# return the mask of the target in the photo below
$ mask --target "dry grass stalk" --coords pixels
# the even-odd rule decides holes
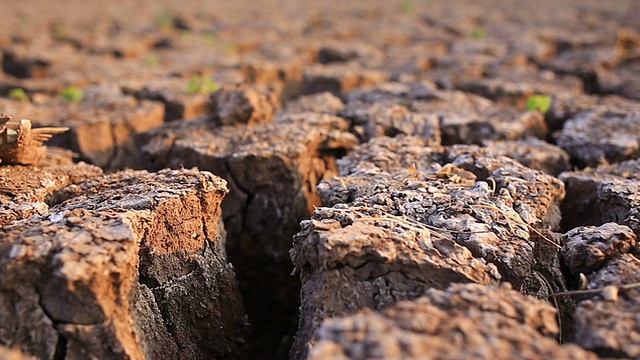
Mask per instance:
[[[640,282],[631,283],[620,285],[608,285],[602,288],[594,289],[588,289],[567,291],[550,294],[549,297],[569,296],[576,295],[602,294],[605,300],[612,301],[616,301],[620,290],[628,290],[636,288],[640,288]]]

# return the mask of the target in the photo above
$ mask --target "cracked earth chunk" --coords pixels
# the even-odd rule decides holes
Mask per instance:
[[[228,126],[218,127],[206,120],[201,120],[172,124],[145,134],[140,143],[149,163],[162,167],[196,166],[219,175],[228,181],[231,191],[223,204],[223,217],[228,234],[227,249],[231,262],[236,266],[244,298],[249,299],[246,305],[251,323],[258,334],[266,334],[272,338],[267,347],[277,346],[283,335],[289,331],[291,318],[299,306],[290,299],[298,299],[299,287],[296,279],[290,276],[292,265],[288,260],[291,238],[299,229],[299,221],[309,216],[314,207],[321,204],[315,185],[321,180],[337,173],[335,162],[337,157],[341,156],[356,145],[357,139],[348,132],[349,122],[345,119],[327,114],[307,113],[279,115],[273,122],[246,127]],[[273,288],[281,289],[274,293]]]
[[[438,98],[426,101],[416,101],[412,103],[414,110],[419,113],[433,115],[439,117],[443,144],[447,145],[458,144],[481,144],[487,140],[513,140],[531,136],[542,137],[547,134],[548,129],[543,116],[537,112],[528,112],[524,113],[507,108],[496,107],[493,102],[480,96],[454,91],[444,91],[438,93]]]
[[[540,94],[548,96],[554,97],[558,94],[570,94],[574,98],[582,92],[582,83],[578,78],[570,76],[564,77],[560,77],[549,71],[535,71],[516,68],[501,67],[491,72],[487,77],[480,79],[472,79],[468,81],[460,82],[457,86],[460,90],[474,93],[501,103],[515,106],[521,110],[525,109],[526,101],[529,96]]]
[[[94,166],[80,163],[72,165],[55,165],[38,167],[6,166],[0,167],[0,226],[4,226],[14,221],[24,219],[36,215],[45,215],[49,209],[48,202],[55,197],[56,192],[66,186],[102,174],[102,170]]]
[[[427,358],[432,359],[528,359],[551,358],[574,359],[597,359],[596,355],[573,345],[561,345],[554,338],[558,333],[554,307],[532,297],[524,296],[506,286],[498,288],[473,284],[453,284],[445,290],[430,289],[421,297],[413,301],[403,301],[390,308],[380,311],[366,309],[346,317],[328,319],[324,321],[315,336],[315,345],[310,351],[309,359]]]
[[[41,78],[49,75],[49,68],[51,64],[48,60],[37,57],[29,56],[28,52],[22,51],[18,53],[8,50],[2,51],[1,62],[2,71],[18,78]]]
[[[162,124],[164,115],[164,107],[161,103],[144,100],[137,100],[131,96],[121,95],[119,88],[114,92],[109,86],[95,90],[97,94],[92,96],[93,89],[85,89],[85,100],[75,106],[69,106],[58,101],[50,99],[43,103],[33,104],[0,99],[0,106],[11,112],[30,119],[34,126],[61,126],[70,127],[69,131],[52,139],[50,144],[62,146],[69,148],[78,153],[85,159],[95,165],[105,168],[120,168],[126,166],[136,166],[131,163],[137,150],[133,148],[131,137],[137,133],[149,130]]]
[[[303,59],[297,59],[292,56],[290,57],[286,56],[282,59],[273,59],[256,56],[243,59],[240,66],[240,70],[248,82],[256,84],[270,84],[278,82],[293,83],[301,81],[302,73],[302,67]]]
[[[616,69],[610,70],[606,70],[603,68],[598,68],[597,71],[598,79],[600,87],[603,93],[612,93],[629,98],[637,100],[640,100],[640,82],[635,75],[640,71],[640,64],[636,61],[624,65]]]
[[[285,102],[299,95],[299,89],[303,78],[302,70],[303,64],[311,62],[312,55],[310,50],[299,53],[286,45],[278,43],[267,46],[263,44],[260,52],[243,57],[239,66],[239,71],[246,82],[250,84],[275,86],[278,91],[280,99]]]
[[[384,61],[384,53],[370,44],[362,42],[339,42],[335,41],[324,44],[318,49],[316,59],[317,63],[326,64],[337,62],[344,62],[355,61],[367,67],[375,67],[374,63],[378,65]]]
[[[405,171],[415,166],[416,170],[423,171],[431,170],[436,172],[440,165],[435,161],[436,155],[441,151],[440,147],[434,147],[428,146],[429,139],[413,136],[400,136],[394,138],[386,137],[377,137],[372,139],[364,145],[358,146],[346,156],[338,160],[337,163],[340,175],[345,176],[361,172],[373,171],[376,168],[392,173],[401,171]],[[331,206],[337,203],[347,202],[347,198],[342,201],[335,202],[331,196],[323,196],[323,204],[327,206]],[[323,183],[319,184],[324,187]]]
[[[209,93],[198,93],[197,89],[194,93],[188,93],[189,79],[171,77],[173,78],[163,78],[148,80],[132,85],[126,86],[126,92],[131,93],[138,98],[161,102],[165,107],[164,121],[169,121],[181,119],[193,119],[200,116],[208,114],[207,105],[209,97]]]
[[[273,88],[254,88],[243,85],[228,85],[212,94],[208,105],[212,115],[212,120],[219,125],[229,125],[242,124],[251,125],[268,123],[274,118],[275,114],[281,107],[279,98]]]
[[[562,172],[570,169],[569,156],[565,151],[556,146],[534,137],[529,137],[525,139],[512,141],[507,140],[503,141],[488,141],[484,143],[485,147],[480,150],[484,151],[486,149],[487,155],[499,156],[502,155],[512,158],[529,168],[539,170],[552,175],[556,175]]]
[[[618,289],[619,295],[616,299],[609,300],[601,293],[584,298],[579,302],[574,317],[575,323],[574,327],[573,342],[604,357],[625,358],[640,358],[640,323],[637,318],[640,311],[640,289]],[[640,259],[630,254],[622,254],[608,262],[604,267],[589,277],[588,289],[602,289],[608,286],[617,286],[640,282]]]
[[[391,105],[383,103],[379,104],[373,104],[363,108],[351,109],[352,113],[345,115],[352,120],[355,131],[364,143],[375,137],[384,136],[388,136],[392,137],[400,134],[417,136],[421,136],[429,140],[429,144],[437,146],[440,145],[441,137],[438,117],[425,114],[412,112],[407,107],[400,105]]]
[[[595,109],[582,112],[566,121],[562,130],[554,134],[558,145],[569,153],[580,165],[593,167],[605,162],[611,163],[640,157],[640,141],[637,136],[640,131],[640,113],[617,108],[600,107]]]
[[[292,358],[304,359],[311,339],[323,319],[349,314],[364,308],[382,309],[399,301],[418,297],[428,288],[446,288],[450,282],[476,282],[484,284],[494,283],[500,278],[494,266],[474,258],[469,250],[457,244],[451,238],[432,235],[421,223],[389,216],[385,212],[367,208],[339,206],[332,208],[319,208],[311,219],[302,223],[302,230],[294,238],[294,247],[291,252],[292,259],[296,267],[301,273],[302,289],[301,293],[302,303],[299,328],[292,351]]]
[[[426,83],[403,84],[391,83],[384,83],[347,94],[347,104],[341,115],[353,120],[355,125],[364,128],[360,131],[369,137],[380,133],[390,136],[400,133],[418,135],[434,133],[426,127],[439,127],[443,143],[448,145],[461,143],[470,144],[482,144],[485,140],[519,139],[529,135],[543,136],[549,131],[543,116],[536,112],[528,112],[524,113],[502,107],[496,107],[492,101],[482,97],[457,91],[439,91]],[[392,109],[407,108],[413,113],[412,117],[405,117],[404,121],[399,121],[391,114],[399,112]]]
[[[291,226],[296,227],[301,216],[320,204],[315,187],[320,180],[336,173],[335,162],[337,157],[355,146],[357,140],[347,132],[349,124],[345,119],[330,115],[311,113],[298,113],[279,116],[275,122],[245,128],[231,127],[216,127],[205,121],[197,121],[160,128],[146,134],[139,139],[144,155],[156,168],[169,167],[175,168],[195,166],[217,174],[227,180],[232,191],[224,202],[225,220],[230,237],[239,241],[228,249],[232,253],[257,254],[275,257],[288,251],[288,242],[280,244],[280,236],[286,233],[285,229]],[[249,212],[259,217],[245,224]],[[273,228],[277,224],[282,224],[281,228]]]
[[[329,92],[322,92],[314,94],[302,96],[290,102],[286,105],[285,110],[290,113],[303,112],[307,112],[324,113],[336,115],[342,110],[344,109],[345,105],[342,100]]]
[[[445,149],[444,162],[448,162],[463,169],[474,173],[479,179],[490,182],[495,181],[494,193],[498,194],[505,189],[510,197],[514,200],[512,207],[527,224],[537,224],[544,228],[557,229],[561,221],[560,208],[560,202],[565,196],[564,184],[553,176],[528,168],[509,158],[502,156],[485,155],[480,147],[459,145]]]
[[[407,275],[400,281],[383,280],[394,275],[393,266],[404,258],[395,253],[392,241],[411,241],[405,246],[418,260],[428,255],[427,269],[442,260],[447,266],[439,265],[439,271],[452,271],[457,276],[466,275],[464,282],[488,283],[484,280],[468,276],[468,264],[475,263],[483,269],[475,275],[491,279],[501,278],[511,282],[521,291],[541,295],[565,289],[564,280],[558,269],[557,248],[534,227],[547,231],[559,226],[559,203],[564,194],[562,183],[551,176],[525,167],[510,158],[483,155],[478,146],[461,146],[439,150],[426,147],[423,139],[409,137],[379,138],[359,146],[339,161],[341,176],[324,181],[318,189],[326,207],[318,208],[311,220],[295,238],[291,254],[303,282],[301,324],[294,351],[299,357],[321,318],[345,314],[365,305],[378,308],[401,299],[395,289],[413,284],[419,277]],[[536,270],[538,265],[549,262],[558,270],[543,274]],[[350,289],[361,298],[341,296],[334,289]],[[472,257],[448,264],[455,256]],[[448,279],[447,275],[433,275],[432,279]],[[413,269],[417,265],[401,263],[404,268]],[[499,270],[500,276],[492,272],[493,265]],[[443,287],[437,283],[428,286]],[[384,287],[376,281],[384,281]]]
[[[96,177],[57,191],[56,202],[46,214],[31,217],[4,227],[0,230],[0,309],[3,321],[0,325],[1,341],[39,358],[77,358],[109,356],[115,359],[176,358],[178,354],[195,359],[217,358],[241,353],[243,312],[232,267],[227,262],[224,249],[224,231],[220,224],[220,204],[227,190],[225,181],[208,173],[195,170],[165,170],[157,174],[129,171]]]
[[[631,229],[626,226],[620,225],[613,223],[607,223],[597,227],[579,227],[571,230],[563,235],[563,239],[564,247],[562,252],[564,260],[573,274],[577,276],[580,273],[588,274],[602,267],[606,262],[623,253],[634,252],[638,252],[636,236]]]
[[[381,72],[362,68],[357,63],[351,62],[344,63],[316,64],[311,64],[303,67],[303,78],[301,86],[301,94],[309,94],[327,91],[337,96],[355,89],[361,87],[382,82],[387,80],[387,75]]]
[[[580,171],[562,173],[558,176],[565,184],[567,195],[562,205],[563,219],[563,227],[568,228],[592,225],[598,226],[608,222],[614,222],[630,227],[638,237],[640,232],[640,183],[640,160],[631,160],[599,167],[595,169],[588,168]]]
[[[425,101],[438,98],[439,91],[437,89],[436,85],[427,81],[419,81],[410,83],[390,82],[385,82],[363,87],[350,92],[345,95],[348,104],[352,107],[356,108],[364,105],[368,105],[385,102],[390,104],[410,106],[412,101],[421,100]]]

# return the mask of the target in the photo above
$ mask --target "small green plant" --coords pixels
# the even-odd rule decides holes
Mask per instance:
[[[526,107],[527,111],[532,111],[536,110],[544,114],[550,109],[552,101],[550,97],[545,95],[533,95],[528,97],[526,103]]]
[[[402,0],[400,4],[400,8],[403,13],[408,14],[415,14],[416,10],[416,8],[415,4],[413,0]]]
[[[67,102],[70,103],[78,103],[82,101],[84,97],[84,93],[83,90],[77,87],[73,86],[68,86],[63,90],[61,94],[63,99]]]
[[[216,35],[214,34],[208,33],[204,35],[203,36],[203,42],[207,45],[213,45],[216,41]]]
[[[487,31],[483,28],[479,27],[474,29],[470,32],[470,37],[474,39],[483,39],[487,37]]]
[[[212,80],[209,77],[200,75],[194,75],[189,81],[187,85],[187,94],[207,94],[212,93],[218,90],[218,85]]]
[[[149,55],[149,56],[144,57],[143,62],[147,65],[151,66],[156,65],[160,62],[159,61],[157,57],[153,55]]]
[[[9,97],[10,99],[20,101],[26,102],[30,101],[28,96],[22,88],[14,88],[9,91]]]

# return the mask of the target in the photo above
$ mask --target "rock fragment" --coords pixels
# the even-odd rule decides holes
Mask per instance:
[[[366,309],[349,316],[328,319],[323,322],[315,338],[315,344],[310,351],[309,359],[425,358],[434,359],[467,359],[471,358],[494,359],[537,359],[541,358],[598,359],[596,355],[573,345],[561,345],[554,338],[559,333],[554,308],[545,302],[519,294],[505,286],[499,288],[474,284],[453,284],[444,290],[429,288],[422,297],[412,301],[402,301],[391,307],[381,311]]]
[[[338,115],[343,110],[345,105],[341,99],[329,92],[321,92],[319,93],[302,96],[286,104],[285,110],[290,113],[303,112],[325,113],[334,115]]]
[[[280,100],[274,89],[268,87],[263,89],[252,88],[242,85],[229,85],[222,88],[211,95],[208,107],[212,114],[212,120],[219,126],[241,124],[251,125],[268,123],[274,118],[276,111],[280,109]]]
[[[640,66],[637,61],[631,61],[633,62],[624,63],[619,68],[611,69],[607,69],[604,67],[597,68],[597,72],[598,80],[600,88],[603,93],[613,93],[628,98],[636,100],[640,100],[640,83],[634,75],[640,70]]]
[[[382,103],[380,104],[373,104],[367,107],[356,109],[351,109],[352,113],[347,115],[353,122],[354,131],[358,134],[362,141],[367,141],[375,137],[384,136],[392,137],[400,134],[417,136],[421,136],[429,140],[430,144],[438,146],[441,141],[440,126],[438,117],[426,114],[413,112],[406,107],[401,105],[391,105]]]
[[[48,213],[50,204],[55,197],[57,192],[64,187],[103,174],[101,169],[91,165],[80,163],[79,164],[53,165],[38,167],[10,166],[0,166],[0,173],[0,226],[4,226],[14,221]]]
[[[354,42],[329,42],[319,47],[315,60],[321,64],[336,63],[354,61],[370,67],[373,65],[378,65],[383,61],[384,55],[379,49],[369,44]]]
[[[620,225],[613,223],[607,223],[597,227],[579,227],[571,230],[563,235],[563,242],[564,246],[562,254],[565,261],[573,275],[584,274],[589,274],[605,265],[611,259],[621,254],[631,252],[638,252],[636,236],[632,230],[626,226]]]
[[[191,80],[184,78],[165,78],[149,80],[142,83],[128,85],[125,91],[134,95],[139,98],[163,103],[165,109],[164,116],[164,121],[171,121],[181,119],[191,119],[208,114],[207,105],[209,94],[214,89],[202,89],[197,87],[202,85],[197,83],[207,81],[208,78],[201,76],[194,76]],[[193,82],[193,90],[189,88],[190,82]],[[212,81],[209,85],[215,85]]]
[[[224,250],[224,231],[220,225],[220,203],[228,190],[224,181],[208,173],[193,170],[152,173],[128,171],[94,178],[58,191],[56,204],[45,214],[15,222],[0,229],[0,267],[4,276],[0,280],[0,299],[3,321],[0,327],[1,343],[19,347],[22,351],[40,358],[66,357],[70,358],[110,356],[131,359],[188,357],[196,359],[217,358],[241,354],[243,312],[232,268],[227,262]]]
[[[563,224],[564,228],[572,228],[591,225],[598,226],[609,222],[613,222],[630,227],[638,237],[640,233],[640,198],[637,194],[640,190],[640,160],[630,160],[619,163],[601,166],[597,168],[588,168],[581,171],[562,172],[559,177],[565,184],[568,193],[562,204]]]
[[[565,150],[576,160],[579,165],[594,167],[605,162],[617,162],[640,157],[640,141],[636,135],[640,132],[640,112],[616,108],[609,108],[604,106],[582,112],[565,122],[563,129],[554,135],[558,145]]]
[[[637,315],[640,311],[640,288],[627,289],[623,287],[628,284],[636,284],[640,282],[640,259],[630,254],[622,254],[607,263],[604,267],[589,277],[588,290],[601,289],[599,293],[583,298],[578,304],[574,317],[575,323],[574,327],[573,342],[584,348],[595,352],[602,357],[625,358],[640,358],[640,326],[637,320]],[[616,296],[611,296],[614,291]]]
[[[296,267],[301,273],[302,288],[301,293],[302,303],[299,328],[292,351],[292,358],[304,358],[311,339],[323,319],[349,314],[364,308],[381,309],[392,305],[398,301],[417,298],[428,288],[446,288],[450,282],[474,282],[489,284],[496,282],[500,277],[494,267],[474,258],[470,251],[456,243],[450,237],[433,235],[429,229],[420,223],[365,206],[336,207],[318,209],[311,220],[302,223],[302,230],[294,238],[294,247],[291,252],[292,259]]]
[[[365,140],[381,133],[390,137],[399,133],[420,136],[434,132],[433,128],[438,128],[444,145],[460,144],[480,144],[488,140],[519,139],[528,136],[544,136],[549,131],[543,116],[536,112],[519,112],[503,106],[498,106],[490,100],[479,96],[458,91],[441,91],[435,89],[435,85],[423,82],[409,84],[395,83],[382,83],[355,91],[346,95],[347,103],[341,115],[353,120],[355,125]],[[399,121],[394,113],[403,108],[409,110],[412,114]]]
[[[15,51],[5,50],[2,52],[1,63],[2,71],[19,78],[46,77],[49,73],[51,63],[45,59],[37,57],[30,56],[25,53],[16,53]]]
[[[351,313],[363,307],[382,308],[416,293],[403,291],[404,286],[445,288],[448,282],[470,282],[487,284],[499,278],[512,282],[519,291],[543,296],[565,288],[564,279],[560,272],[557,254],[559,246],[543,233],[559,225],[559,203],[565,194],[562,183],[551,176],[525,167],[510,158],[487,156],[476,146],[462,146],[443,149],[426,147],[426,139],[399,136],[395,138],[381,137],[360,146],[338,162],[341,176],[324,181],[318,188],[326,207],[318,208],[309,222],[303,223],[303,229],[295,238],[291,255],[302,280],[302,306],[299,331],[293,350],[294,356],[303,356],[306,344],[322,319]],[[406,272],[416,268],[422,273],[435,273],[427,281]],[[402,264],[403,280],[384,280],[396,275],[395,266]],[[353,289],[353,296],[342,296],[334,289]],[[543,273],[538,270],[543,262],[552,269]],[[468,264],[474,264],[474,275],[470,275]],[[396,247],[409,253],[401,256]],[[447,279],[442,284],[435,279]]]
[[[458,89],[464,91],[474,93],[490,99],[497,102],[514,106],[521,110],[525,110],[526,100],[530,96],[539,94],[555,98],[559,94],[571,94],[574,98],[582,93],[582,83],[577,77],[569,76],[559,76],[550,71],[540,71],[536,69],[518,68],[503,66],[491,72],[487,77],[480,79],[472,79],[468,81],[461,82],[457,84]]]
[[[311,64],[303,67],[303,77],[300,91],[303,94],[309,94],[327,91],[335,95],[339,95],[363,86],[379,83],[387,80],[387,76],[381,72],[362,68],[361,66],[353,62],[337,62],[339,63],[319,64]]]
[[[412,104],[416,112],[425,114],[434,115],[439,118],[442,135],[442,141],[444,145],[462,144],[480,144],[488,140],[513,140],[531,136],[542,137],[548,133],[548,128],[542,115],[537,112],[521,112],[507,108],[497,107],[492,101],[475,95],[454,91],[444,91],[439,93],[438,98],[428,101],[417,101]]]
[[[491,155],[498,156],[503,155],[514,159],[529,168],[539,170],[551,175],[557,175],[562,172],[570,169],[569,154],[562,149],[543,140],[533,137],[526,137],[528,138],[517,140],[491,141],[485,142],[485,146],[481,151],[486,149],[487,155]]]

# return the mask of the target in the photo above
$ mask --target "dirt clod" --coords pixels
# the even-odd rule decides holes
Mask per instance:
[[[210,174],[194,170],[180,170],[153,174],[132,171],[96,177],[60,190],[57,195],[59,202],[45,212],[5,226],[0,233],[0,264],[4,276],[0,282],[3,324],[0,334],[3,343],[18,346],[26,353],[42,358],[60,356],[74,358],[90,354],[110,354],[115,358],[139,359],[164,357],[175,358],[182,354],[194,359],[238,357],[243,339],[242,317],[243,311],[232,267],[227,263],[224,248],[224,232],[220,226],[220,204],[227,191],[225,181]]]
[[[383,311],[363,310],[346,317],[328,319],[323,322],[315,338],[315,344],[310,352],[310,359],[336,358],[342,359],[393,358],[467,359],[471,358],[494,359],[536,359],[540,357],[575,359],[598,359],[596,355],[573,345],[561,346],[553,338],[558,332],[555,316],[555,309],[547,303],[524,296],[504,286],[498,288],[474,284],[453,284],[445,289],[430,289],[421,297],[413,301],[403,301]]]

